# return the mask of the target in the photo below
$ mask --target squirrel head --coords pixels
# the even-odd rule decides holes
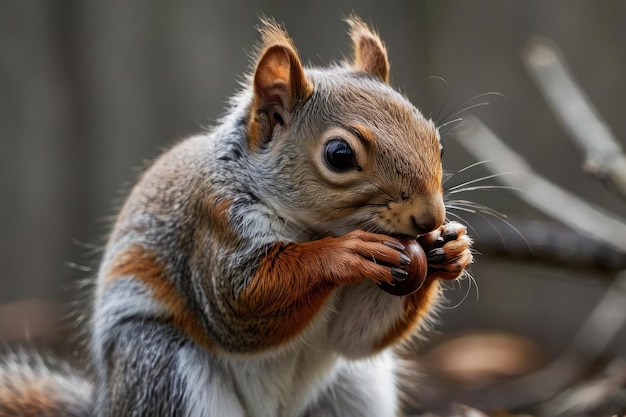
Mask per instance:
[[[415,236],[433,231],[443,223],[445,216],[443,198],[440,136],[434,123],[423,116],[408,100],[389,85],[389,62],[386,49],[379,36],[355,15],[348,19],[353,47],[353,58],[348,62],[326,68],[303,68],[293,42],[281,27],[265,19],[261,31],[263,39],[252,78],[252,101],[249,112],[246,137],[254,172],[253,185],[266,204],[272,208],[300,238],[305,239],[311,236],[340,235],[355,229],[362,229],[382,233]]]

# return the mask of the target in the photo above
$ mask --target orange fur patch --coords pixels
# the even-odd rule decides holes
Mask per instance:
[[[130,276],[138,280],[151,289],[154,299],[164,305],[168,311],[168,318],[176,326],[198,343],[206,347],[210,347],[214,344],[208,339],[197,313],[190,308],[187,300],[179,294],[174,285],[166,279],[166,267],[159,261],[156,253],[148,251],[140,245],[132,245],[122,253],[118,255],[113,265],[109,270],[107,277],[108,282],[123,276]]]
[[[212,240],[219,243],[222,249],[225,247],[232,249],[237,245],[238,238],[234,232],[231,223],[229,213],[232,201],[228,199],[220,198],[215,195],[209,195],[204,198],[202,209],[204,214],[203,218],[208,219],[199,227],[206,227],[207,231],[206,236],[210,235]]]
[[[25,377],[20,381],[13,381],[12,387],[0,387],[0,416],[21,416],[25,417],[32,416],[62,415],[65,410],[63,410],[64,404],[62,398],[58,395],[57,388],[57,381],[44,375],[34,375],[31,377]]]
[[[428,312],[436,296],[439,289],[439,284],[437,280],[428,277],[422,288],[407,297],[404,302],[404,316],[398,319],[380,341],[376,344],[375,349],[380,350],[408,337],[414,330],[418,323]]]
[[[374,133],[370,129],[363,125],[359,124],[353,124],[348,127],[353,130],[356,134],[364,143],[368,147],[372,147],[376,143],[376,139]]]
[[[256,273],[246,290],[242,293],[239,301],[243,311],[264,320],[260,321],[259,336],[262,344],[268,347],[279,345],[300,333],[314,318],[327,300],[335,286],[326,278],[332,265],[328,260],[332,259],[334,249],[324,240],[297,244],[276,244],[262,260]]]

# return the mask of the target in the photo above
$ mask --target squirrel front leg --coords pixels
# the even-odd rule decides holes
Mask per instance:
[[[244,330],[253,341],[254,349],[262,349],[277,346],[295,336],[309,324],[325,304],[333,290],[339,287],[358,284],[366,278],[376,282],[392,282],[406,278],[406,272],[401,269],[409,260],[399,242],[391,237],[357,230],[340,237],[328,237],[315,241],[300,243],[276,243],[267,251],[245,289],[230,304],[236,311],[235,320],[240,321],[238,328]]]
[[[350,357],[362,357],[384,349],[412,335],[428,315],[437,300],[440,290],[439,281],[457,279],[472,262],[471,240],[466,233],[466,227],[457,222],[450,222],[417,239],[426,253],[429,265],[426,279],[417,291],[409,295],[400,297],[381,291],[377,286],[365,284],[343,290],[339,302],[339,312],[333,323],[331,334],[335,349]]]

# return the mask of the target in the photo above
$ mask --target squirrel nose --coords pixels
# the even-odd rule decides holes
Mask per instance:
[[[430,215],[426,216],[423,216],[417,219],[416,216],[412,216],[413,224],[416,230],[418,235],[426,234],[434,230],[440,226],[442,222],[438,222],[435,218],[435,216]]]
[[[412,222],[419,236],[430,232],[436,229],[442,225],[445,218],[445,209],[442,200],[437,200],[428,205],[419,213],[413,214],[411,217]]]

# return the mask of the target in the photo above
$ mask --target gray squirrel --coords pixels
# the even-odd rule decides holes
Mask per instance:
[[[351,61],[324,68],[304,68],[292,40],[276,22],[263,18],[260,30],[262,37],[247,87],[234,97],[227,114],[212,131],[188,138],[164,153],[142,175],[120,211],[109,238],[98,273],[89,328],[93,377],[78,377],[64,365],[53,367],[23,353],[0,358],[0,416],[46,416],[315,417],[389,417],[401,415],[397,346],[420,333],[441,292],[440,281],[460,278],[472,260],[471,243],[464,225],[446,219],[442,185],[441,142],[436,125],[389,85],[389,63],[385,46],[376,33],[356,16],[348,18],[354,53]],[[427,275],[415,292],[396,296],[381,289],[410,279],[406,266],[412,262],[400,237],[417,239],[427,256]]]

